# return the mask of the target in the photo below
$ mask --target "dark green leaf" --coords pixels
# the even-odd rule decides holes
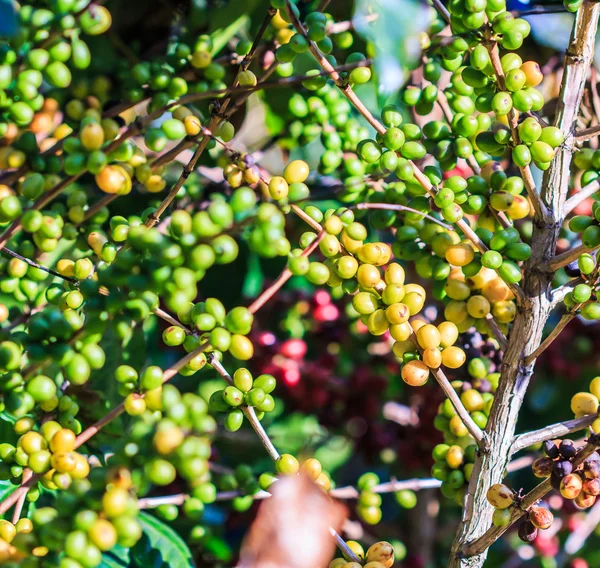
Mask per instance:
[[[193,562],[191,553],[187,545],[173,529],[155,517],[145,513],[140,513],[139,518],[143,528],[143,535],[139,542],[131,549],[131,565],[141,568],[161,568],[165,567],[180,568],[195,566]]]

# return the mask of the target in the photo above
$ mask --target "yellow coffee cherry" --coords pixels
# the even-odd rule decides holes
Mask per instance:
[[[411,386],[422,386],[428,381],[430,370],[424,362],[417,360],[413,360],[404,365],[401,372],[401,376],[404,381]]]
[[[408,292],[408,290],[403,299],[403,303],[407,306],[409,310],[411,315],[415,315],[421,311],[424,305],[426,297],[418,291],[414,291]]]
[[[379,266],[387,264],[391,257],[391,248],[385,243],[377,242],[379,243],[368,243],[363,245],[357,252],[359,260],[364,263]]]
[[[470,316],[476,318],[484,318],[490,313],[491,307],[490,303],[486,297],[482,295],[473,295],[467,302],[467,310]]]
[[[100,189],[106,193],[113,194],[118,194],[125,183],[124,170],[115,166],[105,166],[95,177],[96,183]]]
[[[394,562],[394,547],[389,543],[385,541],[379,541],[369,547],[366,554],[366,559],[368,563],[366,566],[373,563],[380,563],[386,568],[390,568]],[[376,568],[370,566],[368,568]]]
[[[96,254],[99,256],[101,255],[103,246],[108,242],[108,238],[104,235],[98,232],[94,231],[89,234],[87,240],[90,247],[94,252]]]
[[[455,279],[453,280],[448,280],[444,286],[444,290],[449,298],[456,300],[467,300],[471,294],[471,290],[468,284]]]
[[[494,303],[506,300],[509,298],[510,290],[505,282],[500,278],[496,278],[485,283],[482,288],[482,295],[486,297],[491,303]]]
[[[502,301],[494,303],[492,309],[492,313],[498,322],[503,323],[508,323],[514,320],[516,316],[516,306],[514,302],[510,301]]]
[[[9,543],[13,540],[17,533],[15,526],[10,522],[6,520],[2,519],[0,522],[0,538]]]
[[[105,135],[103,128],[99,123],[92,122],[85,125],[80,132],[80,140],[82,145],[87,151],[91,151],[100,149],[104,143]]]
[[[593,414],[597,413],[600,402],[596,396],[587,392],[579,392],[572,397],[571,402],[571,409],[574,414],[581,416]]]
[[[469,389],[461,393],[460,399],[468,412],[481,411],[485,408],[485,402],[480,392],[475,389]]]
[[[398,324],[392,325],[391,324],[389,329],[391,337],[395,340],[401,342],[407,340],[411,336],[412,332],[412,328],[408,322]]]
[[[442,364],[447,367],[453,369],[459,368],[465,363],[466,359],[466,355],[464,351],[460,348],[455,346],[451,346],[446,348],[442,351]]]
[[[343,558],[337,558],[335,559],[329,563],[328,568],[340,568],[346,564],[346,560]]]
[[[381,280],[381,275],[379,270],[376,266],[369,264],[361,264],[358,268],[356,276],[359,284],[362,288],[369,289],[374,288]]]
[[[446,250],[445,257],[449,263],[455,266],[465,266],[473,260],[475,254],[473,249],[468,243],[460,243],[462,244],[452,245]]]
[[[75,264],[73,260],[67,259],[62,259],[57,262],[57,270],[61,275],[69,277],[74,277],[74,266]]]
[[[404,284],[405,278],[405,272],[402,266],[396,263],[390,263],[386,268],[384,276],[385,280],[387,284],[397,284],[401,285]]]
[[[516,220],[522,219],[526,217],[530,214],[530,205],[529,201],[526,197],[519,195],[515,195],[513,202],[510,206],[506,211],[506,213],[511,219]]]
[[[201,120],[196,116],[191,114],[182,119],[185,127],[186,133],[189,136],[197,136],[201,131]]]
[[[422,355],[423,361],[429,368],[433,368],[435,369],[439,368],[442,362],[442,355],[439,349],[437,348],[428,348],[424,350]]]
[[[417,334],[417,339],[419,344],[423,349],[436,348],[440,345],[440,333],[436,326],[429,324],[425,324],[418,329]]]
[[[346,251],[351,254],[355,254],[363,245],[363,241],[355,240],[351,238],[344,232],[343,232],[340,239],[343,246]]]
[[[331,480],[327,473],[324,472],[319,475],[315,481],[315,484],[323,489],[323,491],[328,491],[331,487]]]
[[[310,477],[313,481],[317,479],[322,472],[322,466],[319,460],[313,458],[309,458],[303,462],[300,469]]]
[[[192,66],[197,69],[203,69],[207,67],[211,64],[212,59],[212,55],[207,51],[197,51],[192,54],[191,61]]]
[[[364,558],[365,554],[364,548],[358,542],[353,540],[350,540],[346,542],[346,544],[352,551],[357,557],[361,559]]]
[[[305,182],[308,177],[310,170],[308,164],[302,160],[294,160],[287,165],[284,170],[283,176],[288,184],[297,183],[301,183]]]
[[[288,189],[289,187],[287,181],[283,177],[279,176],[273,176],[269,182],[268,188],[269,194],[271,198],[277,201],[286,198],[288,194]]]
[[[420,319],[413,319],[413,320],[409,322],[411,327],[415,333],[416,334],[420,328],[428,324],[427,323],[427,322],[422,319],[418,318]]]
[[[590,382],[589,391],[600,400],[600,376],[595,378]]]
[[[378,300],[376,295],[369,292],[360,292],[354,296],[352,300],[352,304],[354,308],[359,314],[368,315],[374,312],[378,307]]]
[[[444,313],[444,317],[451,322],[457,325],[466,319],[468,315],[467,306],[466,302],[462,301],[458,301],[452,300],[445,306]]]
[[[368,329],[371,334],[377,336],[383,335],[389,328],[389,324],[388,320],[386,316],[386,311],[382,309],[379,309],[369,315],[368,319],[367,324]]]
[[[482,267],[476,275],[464,279],[469,286],[472,290],[479,290],[483,288],[486,283],[497,278],[498,278],[497,274],[494,270]]]
[[[395,303],[388,306],[385,311],[386,317],[390,324],[395,325],[402,324],[407,322],[410,316],[410,311],[407,305],[403,303]]]
[[[440,345],[445,348],[451,346],[457,341],[459,333],[456,324],[449,321],[444,321],[438,325],[438,329],[440,334]]]
[[[149,193],[158,193],[164,190],[166,186],[166,180],[162,176],[157,174],[152,174],[144,184],[145,187]]]
[[[411,339],[400,341],[395,342],[392,348],[393,352],[396,357],[401,358],[407,353],[414,352],[416,351],[416,347],[414,342],[411,337]]]
[[[456,445],[452,445],[448,450],[446,457],[446,461],[449,467],[453,469],[458,469],[461,465],[463,461],[464,457],[464,450],[460,446]]]
[[[450,418],[449,426],[450,432],[454,435],[458,437],[463,437],[468,435],[469,433],[461,418],[457,415]]]

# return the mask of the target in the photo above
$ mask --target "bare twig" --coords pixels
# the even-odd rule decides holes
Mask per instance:
[[[498,342],[501,350],[505,350],[507,345],[507,339],[506,337],[498,325],[497,321],[491,313],[487,313],[486,320],[488,327]]]
[[[577,142],[583,142],[588,140],[599,135],[600,135],[600,125],[596,125],[580,131],[579,131],[574,134],[574,137]]]
[[[584,429],[590,426],[599,415],[593,414],[582,417],[550,425],[538,430],[529,432],[516,436],[513,445],[513,453],[514,453],[538,443],[559,438]]]
[[[441,0],[432,0],[435,8],[447,23],[450,24],[451,20],[450,14],[448,10],[442,2]]]
[[[526,359],[525,363],[526,365],[530,364],[538,358],[552,343],[575,316],[575,314],[569,312],[563,315],[562,317],[546,338],[542,342],[534,352]]]
[[[583,254],[592,252],[600,247],[600,245],[592,247],[587,247],[581,244],[555,256],[548,261],[549,267],[552,271],[556,271],[576,260]]]
[[[576,193],[569,198],[565,203],[564,208],[564,212],[565,216],[575,209],[577,206],[600,190],[600,180],[594,180],[582,188]]]

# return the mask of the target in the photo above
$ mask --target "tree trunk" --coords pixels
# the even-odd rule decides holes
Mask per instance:
[[[557,237],[564,220],[564,203],[568,192],[573,145],[573,134],[588,71],[592,62],[599,11],[599,4],[586,1],[576,15],[569,46],[565,58],[565,66],[555,123],[565,135],[565,141],[544,177],[541,197],[550,210],[543,218],[535,221],[532,242],[532,257],[526,266],[523,287],[526,298],[517,315],[510,333],[501,369],[502,374],[486,429],[487,451],[476,458],[463,512],[463,518],[456,535],[449,562],[449,568],[480,568],[485,562],[487,550],[478,555],[464,558],[462,552],[464,545],[483,535],[491,525],[493,509],[487,502],[486,493],[491,485],[502,482],[511,454],[517,419],[535,362],[525,366],[524,361],[541,343],[543,330],[553,307],[551,295],[552,274],[547,263],[555,253]]]

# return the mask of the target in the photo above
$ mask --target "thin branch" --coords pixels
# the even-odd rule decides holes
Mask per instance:
[[[584,429],[590,426],[598,418],[598,414],[585,415],[587,416],[549,425],[541,429],[521,434],[516,436],[513,445],[513,454],[521,450],[544,441],[556,439]]]
[[[480,554],[486,550],[517,521],[524,516],[525,512],[553,489],[550,480],[546,479],[537,486],[520,500],[518,504],[513,505],[510,509],[511,515],[511,520],[509,524],[503,527],[493,526],[479,538],[472,542],[467,544],[463,549],[463,555],[467,557]],[[597,448],[600,442],[597,436],[592,436],[586,445],[577,454],[572,461],[574,469],[585,461]]]
[[[46,272],[51,275],[72,283],[79,283],[76,279],[71,277],[65,276],[51,269],[39,264],[34,261],[19,254],[5,247],[2,250],[2,252],[12,257],[22,261],[29,265],[42,271]]]
[[[594,180],[582,188],[565,202],[564,209],[564,215],[567,215],[577,207],[577,206],[600,190],[600,180]]]
[[[556,271],[576,260],[583,254],[592,252],[600,248],[600,245],[592,247],[587,247],[582,244],[552,257],[548,262],[550,270]]]
[[[498,325],[497,321],[491,313],[488,313],[485,319],[487,323],[489,329],[492,333],[496,340],[497,340],[501,350],[505,350],[508,342],[506,337]]]
[[[441,0],[431,0],[433,1],[433,5],[438,12],[449,25],[451,23],[451,19],[450,14],[448,10],[442,2]]]
[[[575,316],[575,313],[568,312],[562,316],[562,317],[546,338],[542,342],[534,352],[525,359],[525,366],[529,365],[533,362],[549,347],[562,331]]]
[[[580,131],[579,131],[574,134],[574,137],[577,142],[583,142],[588,140],[599,135],[600,135],[600,125],[596,125]]]
[[[248,308],[250,313],[254,314],[263,307],[266,302],[275,295],[280,288],[291,278],[292,274],[288,268],[285,268],[277,279],[265,290],[261,294],[258,298],[256,298]],[[321,232],[313,242],[303,251],[302,256],[307,256],[313,252],[317,248],[320,241],[326,233]]]
[[[552,302],[550,306],[555,307],[564,300],[565,296],[569,293],[572,292],[575,287],[580,284],[586,282],[581,276],[573,279],[560,286],[552,291]]]
[[[27,492],[23,492],[23,494],[19,498],[16,504],[13,512],[12,523],[15,524],[19,521],[27,496]],[[31,470],[25,470],[23,477],[23,482],[26,483],[31,478],[32,474]]]

